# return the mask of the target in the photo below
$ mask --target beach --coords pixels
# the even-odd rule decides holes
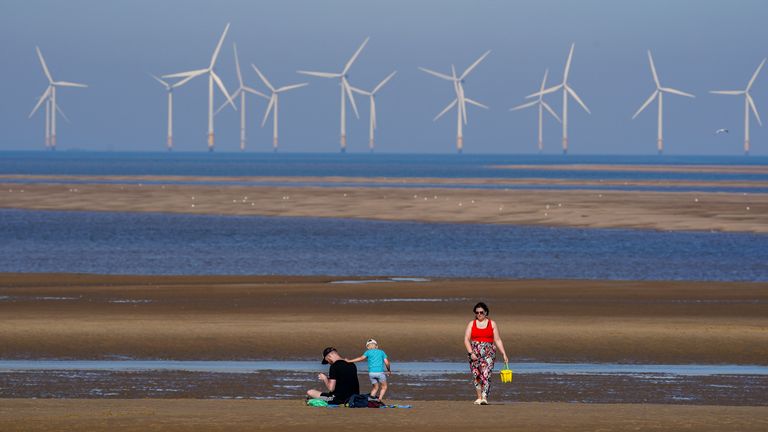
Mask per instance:
[[[298,401],[156,400],[30,400],[4,399],[0,402],[0,428],[4,431],[49,431],[72,430],[107,431],[234,431],[267,430],[296,431],[353,431],[375,426],[377,430],[446,431],[464,431],[477,427],[478,414],[481,410],[487,426],[507,430],[530,431],[555,430],[559,431],[632,430],[655,431],[764,431],[768,425],[768,407],[684,406],[645,404],[623,404],[509,403],[478,407],[465,402],[415,401],[410,409],[330,409],[305,407]]]
[[[729,191],[592,190],[595,185],[675,186],[679,187],[723,185],[722,182],[680,182],[552,180],[531,179],[523,181],[463,179],[452,179],[448,188],[446,179],[368,179],[366,184],[361,179],[280,177],[226,178],[217,181],[274,183],[261,185],[215,184],[194,184],[213,180],[207,177],[136,177],[102,176],[90,178],[46,176],[16,176],[13,183],[0,183],[0,208],[126,212],[156,212],[194,214],[276,216],[367,219],[371,220],[530,225],[593,228],[627,228],[669,231],[683,230],[768,233],[768,193],[752,193],[747,186],[762,187],[762,182],[735,181],[725,185],[736,189]],[[489,184],[494,188],[477,188],[465,187]],[[323,182],[323,186],[292,183]],[[552,186],[568,186],[563,190]],[[525,188],[514,188],[523,183]]]

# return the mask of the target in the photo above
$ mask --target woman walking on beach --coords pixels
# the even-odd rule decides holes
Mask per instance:
[[[473,309],[476,318],[468,323],[465,333],[464,343],[467,351],[474,384],[478,398],[474,401],[474,405],[488,405],[487,399],[490,388],[490,384],[497,348],[501,353],[505,363],[509,362],[499,332],[498,325],[488,318],[489,312],[488,306],[482,302],[478,302]]]

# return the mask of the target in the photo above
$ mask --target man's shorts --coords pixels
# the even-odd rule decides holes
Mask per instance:
[[[372,373],[369,373],[369,377],[371,384],[384,383],[388,382],[387,381],[386,374],[382,372],[376,372]]]

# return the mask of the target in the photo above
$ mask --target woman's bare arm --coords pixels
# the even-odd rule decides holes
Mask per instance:
[[[504,359],[505,363],[508,363],[508,357],[505,350],[499,331],[497,323],[494,321],[490,322],[493,326],[493,330],[494,342],[497,347],[501,352]]]
[[[467,353],[472,353],[472,347],[470,342],[472,327],[473,322],[471,321],[470,321],[467,326],[467,327],[465,331],[464,344],[467,351]],[[473,353],[470,358],[471,358],[476,361],[476,357]]]

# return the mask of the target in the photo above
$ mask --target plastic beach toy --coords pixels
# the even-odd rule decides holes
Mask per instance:
[[[509,364],[505,363],[505,368],[500,371],[500,375],[502,383],[511,383],[513,378],[513,374],[512,370],[510,370],[508,365]]]

